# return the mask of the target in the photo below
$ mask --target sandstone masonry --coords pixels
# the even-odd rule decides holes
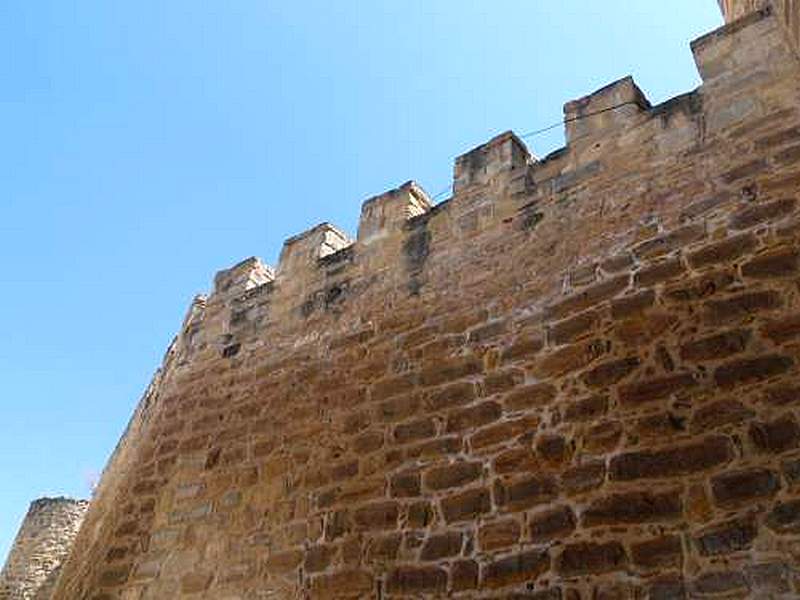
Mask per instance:
[[[32,502],[15,540],[5,565],[0,575],[0,600],[21,600],[46,599],[50,598],[63,561],[65,560],[88,507],[88,501],[76,500],[65,498],[43,498]]]
[[[327,222],[286,241],[276,270],[253,257],[217,274],[213,294],[196,299],[106,469],[52,597],[61,600],[456,597],[558,599],[796,598],[800,593],[800,213],[800,72],[796,3],[724,0],[728,24],[691,44],[703,86],[655,107],[629,77],[565,106],[567,147],[539,160],[509,131],[455,160],[453,197],[436,206],[413,181],[364,203],[356,240]]]

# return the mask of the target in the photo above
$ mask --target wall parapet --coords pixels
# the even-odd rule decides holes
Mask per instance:
[[[536,195],[542,197],[579,195],[581,187],[607,172],[615,154],[638,146],[642,152],[668,157],[678,152],[691,152],[739,119],[768,110],[756,93],[738,100],[725,90],[758,83],[751,73],[773,71],[772,76],[791,71],[793,65],[771,60],[768,67],[757,52],[748,57],[737,51],[738,45],[751,45],[756,37],[771,41],[763,46],[776,56],[788,49],[782,39],[771,33],[778,24],[769,8],[762,8],[693,41],[692,48],[704,86],[654,107],[629,75],[588,95],[564,104],[566,146],[541,160],[532,155],[523,141],[512,132],[506,132],[455,158],[452,197],[437,208],[419,185],[411,181],[363,202],[356,240],[327,222],[285,240],[277,270],[265,265],[254,257],[216,275],[215,290],[232,289],[231,297],[238,297],[249,289],[269,284],[272,293],[298,296],[295,303],[299,311],[314,286],[321,286],[334,275],[361,265],[360,273],[401,268],[402,261],[392,258],[415,244],[398,241],[411,230],[404,225],[422,215],[449,222],[454,241],[516,214],[520,208],[504,197]]]

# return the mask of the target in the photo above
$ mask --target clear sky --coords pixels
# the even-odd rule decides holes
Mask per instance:
[[[563,104],[630,73],[655,104],[699,85],[688,43],[722,23],[715,0],[604,0],[304,0],[140,0],[133,2],[74,0],[0,1],[0,349],[0,562],[5,555],[30,500],[43,495],[87,496],[89,479],[102,468],[195,293],[209,290],[214,272],[253,254],[274,265],[284,238],[328,220],[354,233],[362,200],[414,178],[433,195],[450,185],[453,158],[508,128],[523,133],[559,121]],[[528,141],[532,152],[540,157],[564,143],[561,130]]]

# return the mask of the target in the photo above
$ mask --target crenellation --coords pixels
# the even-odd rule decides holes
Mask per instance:
[[[647,112],[651,106],[645,95],[634,82],[632,77],[628,76],[604,87],[589,95],[569,102],[564,105],[564,118],[566,125],[566,139],[569,147],[578,143],[585,145],[590,138],[606,135],[607,130],[634,126]]]
[[[234,294],[240,293],[274,280],[275,274],[272,268],[262,263],[258,257],[250,257],[225,270],[218,272],[214,279],[215,293]]]
[[[337,252],[353,243],[349,236],[331,224],[326,222],[318,225],[285,241],[278,264],[277,275],[280,284],[286,286],[298,283],[290,279],[303,279],[309,271],[313,272],[319,264],[319,260]]]
[[[534,159],[524,142],[510,130],[497,136],[485,143],[456,158],[454,168],[453,195],[457,197],[467,193],[473,186],[483,186],[489,184],[499,176],[503,175],[508,176],[509,172],[526,168]]]
[[[424,214],[431,210],[433,203],[426,193],[416,182],[408,181],[398,188],[394,189],[365,201],[362,206],[358,232],[358,243],[367,246],[378,240],[401,232],[406,222],[413,218]]]
[[[454,171],[454,196],[458,209],[447,212],[450,231],[442,238],[468,237],[523,209],[491,200],[501,189],[510,195],[532,193],[545,197],[562,194],[574,195],[608,169],[609,153],[627,147],[654,145],[651,151],[665,155],[694,148],[706,132],[702,102],[709,96],[695,91],[653,107],[632,79],[626,77],[582,98],[565,104],[565,117],[568,145],[539,162],[531,156],[523,142],[512,132],[506,132],[456,159]],[[363,268],[376,271],[394,264],[390,247],[367,251],[374,242],[404,231],[413,238],[415,228],[403,227],[406,222],[421,222],[417,217],[450,208],[450,202],[435,207],[423,190],[412,181],[401,186],[364,202],[356,242],[330,224],[324,223],[287,240],[279,264],[278,273],[304,266],[317,265],[290,283],[288,278],[281,277],[284,292],[310,282],[320,266],[343,265],[361,261]],[[700,50],[713,40],[735,35],[749,24],[768,19],[769,11],[763,10],[696,41],[693,45],[699,68],[704,64]],[[752,114],[753,101],[744,99],[718,111],[711,121],[712,132],[718,125],[724,129],[728,122]],[[524,201],[525,222],[530,223],[530,205]],[[403,243],[407,249],[419,245],[414,238]],[[482,191],[488,184],[493,192],[489,195]],[[308,260],[301,258],[304,252],[310,252]]]

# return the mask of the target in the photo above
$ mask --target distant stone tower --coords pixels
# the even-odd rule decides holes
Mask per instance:
[[[49,599],[62,563],[66,558],[89,505],[88,501],[60,497],[39,499],[32,502],[17,535],[5,565],[0,573],[0,600],[44,600]]]

